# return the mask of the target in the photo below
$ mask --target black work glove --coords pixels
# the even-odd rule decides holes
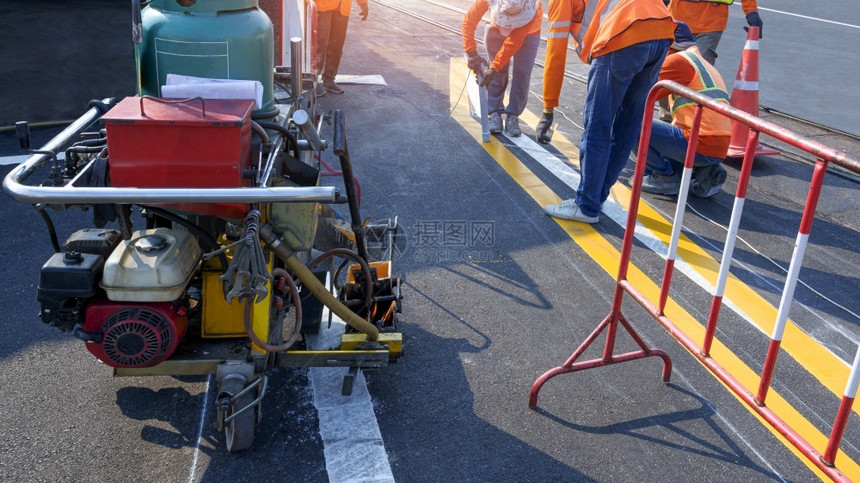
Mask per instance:
[[[483,77],[478,84],[481,86],[487,86],[495,78],[498,73],[499,72],[491,68],[489,68],[483,73]]]
[[[760,16],[757,11],[753,11],[746,15],[746,19],[750,27],[759,27],[759,38],[763,38],[763,23]],[[748,27],[744,27],[744,31],[748,31]]]
[[[366,21],[366,20],[368,16],[369,9],[367,4],[359,4],[360,11],[359,14],[360,18],[361,16],[361,21]]]
[[[536,128],[536,137],[538,142],[542,144],[546,144],[550,142],[552,137],[553,132],[551,128],[553,121],[553,112],[544,112]]]
[[[476,74],[476,75],[483,72],[484,67],[488,66],[488,61],[478,54],[477,50],[472,50],[467,53],[468,58],[467,63],[468,68]]]

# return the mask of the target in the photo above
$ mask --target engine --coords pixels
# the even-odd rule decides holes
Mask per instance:
[[[185,335],[187,328],[186,290],[198,266],[201,251],[195,238],[186,231],[163,228],[135,231],[129,240],[123,240],[116,230],[81,230],[72,235],[63,246],[60,253],[54,254],[42,268],[38,298],[41,304],[41,316],[43,321],[64,331],[74,331],[75,336],[85,341],[87,349],[103,362],[113,367],[148,367],[159,364],[172,355]]]
[[[167,359],[175,350],[187,330],[186,308],[180,304],[169,302],[139,303],[131,304],[99,299],[89,304],[86,311],[86,319],[82,329],[77,335],[88,338],[87,349],[100,360],[113,367],[148,367],[153,366]]]

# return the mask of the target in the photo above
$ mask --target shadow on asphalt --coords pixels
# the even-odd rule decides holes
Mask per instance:
[[[547,418],[555,423],[574,430],[596,435],[621,435],[641,440],[645,444],[661,445],[678,451],[690,453],[695,456],[709,458],[731,464],[747,467],[769,478],[780,481],[779,475],[751,460],[726,432],[715,421],[716,414],[708,402],[698,395],[669,382],[665,387],[675,390],[683,396],[699,401],[701,405],[697,408],[641,418],[603,426],[591,426],[565,420],[539,406],[534,408],[534,412]],[[669,433],[674,433],[688,441],[688,444],[680,444],[655,437],[642,431],[654,427],[659,427]],[[682,423],[697,420],[705,422],[713,434],[696,435],[682,429]],[[716,439],[722,441],[723,447],[713,443]]]

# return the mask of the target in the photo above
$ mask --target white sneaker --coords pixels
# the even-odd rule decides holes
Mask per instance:
[[[502,120],[501,116],[499,112],[494,112],[489,114],[488,120],[489,132],[492,134],[500,134],[502,131]]]
[[[591,224],[599,222],[599,216],[589,216],[583,213],[580,208],[576,203],[574,199],[567,199],[556,205],[548,205],[544,208],[545,212],[554,217]]]

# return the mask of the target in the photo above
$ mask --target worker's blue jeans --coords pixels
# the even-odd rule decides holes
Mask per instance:
[[[645,110],[645,101],[650,88],[655,84],[670,43],[668,38],[635,44],[593,59],[588,76],[587,96],[583,116],[584,128],[580,144],[580,157],[581,179],[576,195],[576,202],[585,215],[598,217],[603,202],[607,199],[610,189],[627,163],[630,152],[638,138]],[[647,114],[653,115],[650,107]]]
[[[681,128],[662,121],[653,121],[646,162],[646,170],[655,173],[666,176],[680,175],[684,165],[684,161],[689,142],[685,137]],[[721,163],[723,159],[704,155],[697,153],[694,159],[694,167],[699,167]]]
[[[531,75],[540,42],[540,35],[530,35],[524,38],[523,43],[510,60],[487,87],[488,99],[488,113],[503,112],[517,116],[521,115],[525,109],[528,99]],[[485,33],[485,43],[490,63],[501,49],[506,38],[492,24],[488,24]],[[504,98],[508,83],[508,70],[512,70],[510,83],[511,87],[507,107],[505,107]]]

